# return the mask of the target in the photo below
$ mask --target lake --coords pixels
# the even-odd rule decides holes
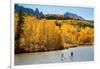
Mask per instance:
[[[92,46],[87,46],[83,47],[78,47],[72,48],[61,50],[54,51],[42,52],[28,53],[16,54],[15,57],[15,65],[24,65],[35,64],[39,64],[54,63],[58,63],[67,62],[71,62],[86,61],[93,61],[94,59],[94,47]],[[73,56],[71,56],[71,52],[73,52]],[[62,55],[63,53],[63,57]]]

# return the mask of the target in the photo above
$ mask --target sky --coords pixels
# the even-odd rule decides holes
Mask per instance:
[[[74,7],[64,6],[59,6],[47,5],[43,5],[29,4],[18,4],[21,5],[26,8],[30,8],[34,10],[37,8],[40,10],[38,11],[41,11],[45,14],[65,14],[63,13],[68,12],[76,14],[82,17],[87,20],[94,20],[94,8],[78,7]]]

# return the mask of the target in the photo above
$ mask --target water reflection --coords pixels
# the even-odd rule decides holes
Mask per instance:
[[[51,63],[66,62],[81,61],[92,61],[94,58],[94,49],[95,48],[91,47],[87,46],[89,47],[80,47],[68,49],[56,51],[44,52],[31,53],[27,53],[19,54],[15,55],[15,65],[21,65],[36,64]]]

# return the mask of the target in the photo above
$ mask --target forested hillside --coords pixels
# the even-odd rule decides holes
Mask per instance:
[[[59,50],[61,49],[74,47],[81,46],[85,46],[89,45],[93,46],[94,42],[94,26],[92,22],[91,21],[87,21],[83,18],[82,17],[75,14],[71,15],[72,14],[67,12],[67,13],[63,15],[55,14],[43,14],[43,12],[38,10],[38,8],[35,9],[37,10],[33,10],[29,8],[25,8],[22,6],[17,5],[19,4],[15,4],[15,13],[14,17],[15,17],[14,23],[15,41],[15,53],[20,53],[31,52],[46,51]],[[69,15],[69,16],[66,15],[70,14]]]

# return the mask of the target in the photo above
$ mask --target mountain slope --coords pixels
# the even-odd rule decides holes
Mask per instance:
[[[75,19],[81,20],[85,20],[83,17],[79,16],[76,14],[68,12],[64,13],[65,18],[66,17],[69,17]]]

